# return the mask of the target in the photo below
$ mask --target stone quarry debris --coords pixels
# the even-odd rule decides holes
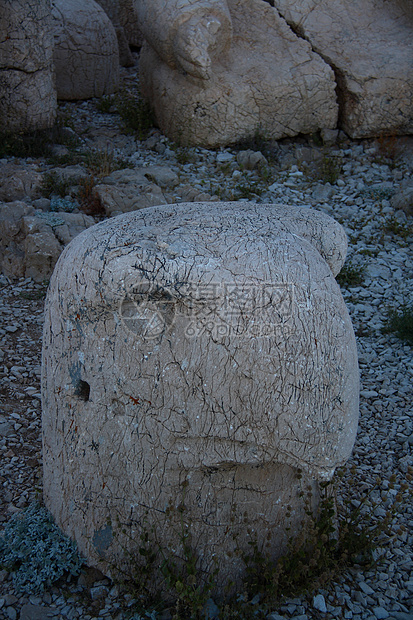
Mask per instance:
[[[54,272],[47,297],[42,372],[44,481],[44,499],[60,527],[76,541],[87,562],[111,574],[146,530],[153,549],[160,548],[180,562],[184,533],[197,555],[200,570],[211,571],[218,567],[218,591],[230,578],[239,584],[244,567],[236,549],[246,550],[254,539],[276,558],[286,547],[286,526],[291,526],[290,535],[300,528],[305,506],[302,490],[311,486],[315,505],[318,497],[317,480],[326,480],[351,454],[357,426],[359,385],[356,344],[350,320],[335,277],[345,260],[347,241],[342,227],[327,215],[305,208],[245,203],[188,203],[143,209],[102,222],[77,236],[64,250]]]

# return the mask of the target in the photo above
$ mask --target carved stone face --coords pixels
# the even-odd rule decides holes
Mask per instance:
[[[163,512],[170,501],[176,506],[182,482],[191,481],[188,491],[199,538],[222,545],[201,523],[207,513],[216,530],[229,524],[231,504],[248,506],[254,522],[258,510],[268,524],[279,519],[279,507],[299,497],[293,471],[302,470],[307,477],[326,478],[349,456],[355,438],[358,410],[358,376],[356,350],[351,324],[332,271],[319,252],[327,252],[334,266],[344,239],[340,226],[321,214],[284,207],[224,204],[216,206],[192,204],[149,209],[110,220],[87,231],[68,246],[56,270],[50,287],[44,345],[43,397],[44,407],[45,495],[59,523],[75,533],[82,550],[90,555],[110,549],[113,535],[101,542],[107,518],[140,519],[144,510]]]

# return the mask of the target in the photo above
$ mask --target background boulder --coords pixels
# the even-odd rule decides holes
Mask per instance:
[[[119,53],[116,32],[109,18],[101,7],[93,0],[52,0],[53,29],[55,38],[54,61],[56,80],[57,95],[59,99],[69,100],[84,99],[101,96],[112,93],[117,89],[119,81]]]
[[[340,126],[352,138],[362,138],[387,134],[413,134],[413,12],[412,3],[398,0],[308,0],[274,0],[273,4],[296,32],[307,39],[315,50],[335,71],[340,105]]]
[[[0,114],[1,122],[0,133],[24,132],[51,127],[55,120],[57,105],[53,65],[53,37],[50,19],[50,0],[9,0],[1,3],[0,14]]]

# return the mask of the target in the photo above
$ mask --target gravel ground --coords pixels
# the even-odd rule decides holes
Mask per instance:
[[[382,333],[387,310],[413,302],[413,218],[399,209],[406,187],[412,184],[413,143],[407,139],[396,140],[394,144],[380,144],[373,141],[349,142],[323,149],[303,139],[272,144],[268,165],[245,171],[237,162],[238,151],[230,148],[217,151],[177,148],[156,130],[144,143],[119,132],[117,116],[99,113],[93,101],[62,106],[74,122],[74,129],[90,147],[109,141],[115,153],[136,166],[159,165],[169,167],[179,177],[179,185],[165,192],[168,202],[193,199],[203,193],[206,200],[247,198],[257,202],[279,202],[321,209],[342,223],[349,236],[347,283],[342,283],[342,291],[353,322],[358,344],[361,383],[359,431],[351,460],[345,468],[339,502],[347,497],[355,507],[368,496],[371,508],[363,508],[374,524],[383,519],[388,508],[403,495],[404,502],[392,523],[391,534],[382,538],[377,554],[384,557],[374,570],[355,569],[345,573],[339,580],[308,596],[284,601],[269,617],[299,620],[324,619],[379,620],[383,618],[413,620],[413,518],[412,479],[413,419],[412,404],[413,368],[412,347],[393,335]],[[0,380],[0,521],[4,526],[12,515],[42,496],[40,375],[43,308],[46,286],[29,280],[10,282],[0,275]],[[78,580],[49,587],[41,596],[23,596],[15,591],[11,576],[0,570],[0,619],[77,618],[126,618],[132,616],[133,598],[124,595],[107,579],[90,568]],[[132,82],[135,73],[124,71],[125,83]],[[359,276],[359,282],[353,285],[355,275]]]

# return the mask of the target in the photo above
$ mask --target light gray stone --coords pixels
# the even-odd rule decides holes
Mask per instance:
[[[186,204],[144,209],[103,222],[76,237],[65,250],[55,270],[48,293],[44,334],[42,391],[44,447],[44,498],[60,527],[77,541],[81,553],[90,563],[110,572],[108,562],[118,561],[147,524],[166,553],[178,558],[182,553],[182,524],[196,547],[200,568],[208,571],[218,567],[217,588],[223,587],[229,577],[239,583],[244,569],[235,549],[247,549],[251,539],[244,521],[275,558],[285,548],[290,506],[292,531],[301,526],[305,508],[302,490],[311,486],[316,504],[319,490],[314,479],[326,479],[348,458],[354,441],[358,415],[358,375],[356,346],[349,316],[334,276],[345,260],[346,240],[342,227],[326,215],[303,208],[243,203]]]
[[[2,416],[0,416],[0,436],[2,437],[6,437],[11,435],[14,434],[14,429],[12,425]]]
[[[117,89],[119,80],[119,54],[116,33],[112,24],[105,12],[94,0],[52,0],[53,29],[55,41],[55,45],[53,54],[56,77],[57,98],[66,100],[85,99],[113,93]]]
[[[262,153],[258,151],[247,150],[245,151],[240,151],[237,155],[237,161],[239,165],[243,168],[247,170],[252,170],[260,167],[269,163]]]
[[[356,3],[351,0],[274,0],[274,5],[291,26],[311,43],[314,50],[331,66],[335,68],[340,104],[340,126],[352,138],[376,136],[386,133],[403,135],[413,133],[413,65],[411,61],[413,54],[413,14],[410,3],[396,0],[361,0]]]
[[[20,200],[26,197],[35,197],[42,179],[42,175],[38,171],[34,165],[26,164],[23,166],[12,162],[0,166],[0,201],[9,202]]]
[[[48,620],[54,616],[56,610],[44,606],[27,603],[22,606],[20,613],[20,620]]]
[[[62,250],[62,246],[56,238],[52,231],[43,231],[29,234],[24,240],[25,264],[25,277],[32,277],[35,281],[40,282],[49,278],[59,257]]]
[[[321,183],[317,183],[314,187],[312,192],[312,196],[315,201],[320,202],[327,202],[335,192],[334,188],[328,183],[325,184]]]
[[[145,174],[146,168],[130,169],[116,171],[109,176],[104,178],[101,183],[94,187],[94,194],[98,197],[102,204],[107,215],[123,213],[141,209],[147,207],[159,205],[168,203],[160,187],[149,180]]]
[[[402,210],[405,214],[410,216],[413,215],[413,184],[404,188],[399,192],[394,195],[391,199],[391,206],[396,210]]]
[[[166,166],[150,166],[149,168],[145,168],[143,171],[146,178],[158,185],[162,188],[172,188],[176,187],[179,183],[179,179],[176,173],[170,168]]]
[[[24,277],[31,277],[36,281],[42,281],[50,278],[54,266],[64,246],[68,243],[78,234],[95,223],[93,218],[81,213],[53,213],[35,212],[33,207],[18,201],[0,205],[0,269],[4,274],[13,278]]]
[[[62,212],[58,215],[64,222],[62,225],[54,227],[54,233],[56,237],[61,244],[66,245],[76,236],[86,229],[95,224],[95,220],[93,218],[82,213],[66,213]]]
[[[50,0],[14,0],[2,2],[0,17],[0,106],[1,132],[6,133],[25,132],[52,127],[56,116],[57,104],[53,65],[53,38],[50,21]]]
[[[136,5],[145,40],[140,57],[140,80],[143,93],[151,103],[160,128],[166,135],[184,144],[201,144],[209,147],[228,144],[256,135],[258,128],[266,137],[279,138],[312,132],[322,127],[335,129],[338,111],[333,70],[311,48],[308,42],[295,35],[275,9],[260,0],[190,0],[163,2],[151,0],[137,0]]]
[[[313,597],[313,605],[315,609],[323,613],[327,613],[327,609],[325,599],[323,595],[322,594],[318,594]]]

